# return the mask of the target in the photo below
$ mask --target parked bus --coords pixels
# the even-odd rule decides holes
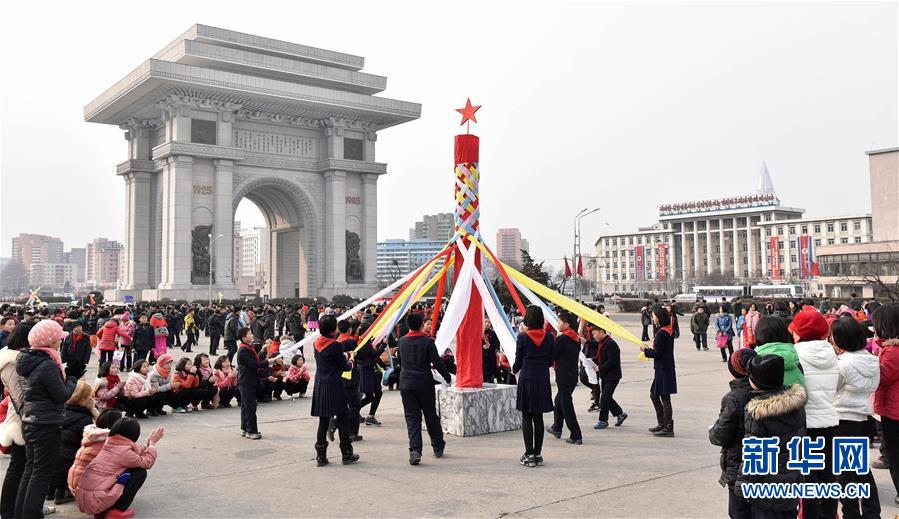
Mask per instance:
[[[699,298],[700,296],[708,302],[721,302],[725,297],[729,300],[739,297],[748,296],[748,287],[739,285],[734,286],[693,286],[693,293]]]
[[[752,296],[759,299],[772,298],[799,298],[804,297],[804,291],[802,285],[788,284],[780,285],[755,285],[750,288]]]

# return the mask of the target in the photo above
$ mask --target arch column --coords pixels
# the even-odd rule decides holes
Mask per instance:
[[[363,271],[363,279],[366,284],[377,284],[377,186],[378,174],[362,174],[362,245]]]
[[[233,227],[234,215],[232,207],[233,187],[233,160],[215,160],[214,195],[214,225],[213,236],[223,235],[215,243],[213,258],[214,282],[217,287],[228,289],[234,288],[233,263],[234,238]]]
[[[346,173],[342,171],[331,170],[324,172],[325,184],[325,286],[335,290],[346,285],[346,208]]]
[[[163,171],[162,269],[162,277],[159,289],[189,289],[193,287],[191,280],[191,203],[193,158],[189,156],[176,155],[165,158],[166,162]]]
[[[124,275],[122,289],[127,290],[138,290],[149,288],[149,248],[151,236],[150,229],[150,204],[151,194],[150,189],[151,173],[144,171],[134,171],[126,175],[126,213],[125,256]]]

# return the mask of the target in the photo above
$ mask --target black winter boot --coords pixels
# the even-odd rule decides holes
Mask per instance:
[[[329,443],[325,442],[321,444],[317,443],[315,444],[316,456],[316,462],[318,467],[326,466],[329,462],[327,458],[327,450]]]
[[[652,433],[658,437],[674,437],[673,422],[674,421],[670,421],[666,426],[659,431]]]
[[[358,454],[354,454],[352,445],[348,445],[345,447],[341,445],[342,457],[342,463],[345,465],[351,464],[356,462],[360,459]]]

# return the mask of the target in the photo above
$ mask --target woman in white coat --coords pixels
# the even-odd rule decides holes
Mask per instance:
[[[839,376],[836,398],[834,404],[839,416],[837,437],[866,437],[869,432],[868,418],[872,413],[872,396],[880,382],[880,370],[879,359],[865,349],[867,335],[864,328],[852,316],[843,316],[833,323],[831,327],[833,345],[837,353]],[[880,517],[881,511],[876,485],[873,475],[870,471],[864,475],[859,475],[853,472],[843,472],[837,477],[843,487],[849,483],[868,483],[872,495],[863,499],[842,499],[842,517],[848,519]]]
[[[839,423],[839,415],[834,405],[839,377],[836,354],[831,344],[826,340],[830,334],[830,328],[824,317],[816,309],[809,307],[797,313],[789,327],[795,342],[795,349],[799,357],[801,367],[804,373],[804,384],[808,399],[805,407],[807,435],[813,439],[820,437],[824,438],[825,470],[814,470],[804,478],[805,483],[833,483],[836,479],[832,472],[832,441]],[[803,517],[814,519],[835,517],[838,501],[833,499],[802,499]]]

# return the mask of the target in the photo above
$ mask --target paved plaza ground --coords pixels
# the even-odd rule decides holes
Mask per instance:
[[[676,438],[655,438],[646,431],[656,423],[648,394],[653,364],[637,360],[637,347],[622,343],[624,378],[615,395],[630,417],[622,428],[593,431],[596,414],[587,412],[589,389],[580,386],[575,393],[579,421],[584,431],[584,445],[575,447],[548,435],[543,450],[546,466],[529,469],[517,464],[524,447],[519,431],[467,438],[447,436],[446,457],[435,460],[427,448],[421,466],[408,465],[407,441],[399,392],[385,392],[378,415],[384,426],[360,428],[365,440],[354,445],[362,460],[353,466],[341,466],[336,444],[330,450],[332,465],[315,468],[313,446],[317,419],[310,416],[310,398],[262,404],[258,411],[262,441],[243,440],[239,433],[239,409],[233,408],[143,420],[142,441],[154,425],[165,425],[168,435],[158,444],[159,458],[134,505],[139,517],[236,518],[265,517],[545,517],[727,517],[727,495],[719,485],[718,449],[708,443],[707,427],[714,422],[730,377],[715,348],[697,353],[688,338],[677,341],[678,394],[673,397]],[[886,471],[875,470],[885,518],[899,512],[892,504],[896,495]],[[57,518],[84,517],[73,504],[59,507]],[[638,332],[637,315],[617,315],[615,319]]]

